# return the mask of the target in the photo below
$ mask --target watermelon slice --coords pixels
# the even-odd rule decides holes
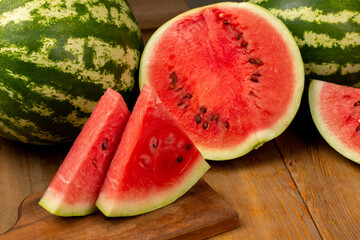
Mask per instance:
[[[293,119],[299,107],[304,86],[304,68],[299,49],[291,34],[284,24],[262,7],[248,3],[235,3],[225,2],[194,9],[180,15],[169,21],[157,30],[149,40],[144,50],[140,65],[140,86],[147,84],[154,90],[169,111],[179,123],[193,141],[205,158],[215,160],[233,159],[245,154],[282,133]]]
[[[96,205],[105,215],[110,217],[121,216],[130,216],[145,213],[159,208],[169,204],[182,195],[196,183],[209,168],[209,166],[193,143],[170,115],[158,97],[155,96],[148,86],[144,86],[125,129],[120,143],[114,156],[100,192]]]
[[[43,196],[39,202],[40,205],[53,214],[61,216],[80,216],[89,214],[97,210],[95,203],[110,162],[120,141],[121,136],[130,115],[129,111],[121,95],[112,89],[108,88],[97,104],[88,120],[67,155]]]
[[[360,164],[360,89],[351,87],[343,86],[332,83],[325,82],[317,80],[313,80],[310,84],[309,91],[309,102],[312,118],[318,130],[325,140],[338,152],[351,160]]]

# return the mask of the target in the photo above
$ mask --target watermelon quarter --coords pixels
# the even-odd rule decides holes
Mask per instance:
[[[71,148],[59,169],[40,201],[39,204],[53,214],[61,216],[78,216],[90,214],[97,209],[95,205],[101,186],[111,160],[117,147],[130,114],[122,97],[119,93],[109,88],[101,98],[87,122]]]
[[[337,151],[344,156],[360,164],[360,89],[351,87],[343,86],[318,80],[314,80],[310,83],[309,92],[309,103],[312,117],[317,128],[325,140]]]
[[[147,84],[154,90],[169,111],[184,129],[206,159],[217,160],[235,159],[260,146],[265,142],[277,137],[290,123],[298,110],[304,86],[304,67],[298,46],[289,31],[283,23],[263,8],[254,4],[225,2],[194,9],[177,16],[160,27],[152,36],[145,47],[140,64],[140,85]]]
[[[125,0],[19,0],[15,1],[0,1],[0,136],[17,141],[35,144],[53,144],[63,142],[70,142],[75,140],[98,101],[108,87],[120,92],[127,102],[133,89],[137,75],[140,57],[143,46],[140,30],[130,8]]]
[[[343,85],[352,85],[360,88],[360,0],[345,0],[345,1],[331,0],[245,0],[263,6],[285,23],[293,35],[301,51],[304,63],[306,76],[311,79],[317,79],[325,81],[334,82]]]
[[[102,187],[96,205],[107,216],[112,217],[137,215],[151,211],[172,203],[194,185],[209,168],[209,166],[192,142],[171,116],[157,96],[145,85],[136,103],[110,166]]]

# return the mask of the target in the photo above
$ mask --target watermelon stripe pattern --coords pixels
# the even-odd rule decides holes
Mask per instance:
[[[305,73],[309,78],[318,79],[349,85],[360,87],[360,1],[309,0],[294,1],[282,0],[247,0],[250,2],[256,3],[268,9],[273,14],[282,20],[291,31],[300,48],[305,65]]]
[[[26,0],[20,1],[2,0],[0,4],[0,67],[0,135],[9,139],[36,144],[49,144],[74,140],[90,115],[97,102],[108,87],[120,92],[126,100],[131,93],[134,85],[143,44],[140,30],[129,6],[125,0],[100,0],[96,1],[82,0]]]

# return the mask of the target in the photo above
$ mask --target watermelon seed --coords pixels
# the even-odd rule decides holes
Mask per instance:
[[[229,23],[226,19],[224,20],[223,21],[223,22],[225,25],[229,25]]]
[[[250,58],[249,61],[251,64],[259,65],[263,65],[263,62],[258,58]]]
[[[243,47],[247,47],[248,45],[248,43],[246,42],[241,42],[241,46]]]
[[[105,151],[108,147],[108,139],[106,138],[104,138],[102,145],[102,149]]]
[[[201,122],[201,118],[200,114],[197,114],[195,118],[197,124],[199,124]]]
[[[183,160],[184,159],[180,156],[178,157],[177,158],[177,162],[181,163]]]
[[[192,145],[190,144],[188,144],[186,148],[186,151],[189,151]]]
[[[217,123],[218,119],[218,114],[216,113],[217,114],[212,114],[211,117],[211,121],[215,120]]]
[[[184,96],[184,100],[186,98],[191,99],[192,97],[193,96],[189,93],[188,93]]]
[[[237,35],[237,40],[240,40],[242,38],[243,34],[241,33]]]
[[[253,82],[258,83],[259,82],[257,78],[255,77],[251,77],[250,81],[251,80]]]
[[[157,146],[155,143],[153,144],[152,145],[154,149],[158,147]]]
[[[180,100],[177,105],[180,106],[185,102],[182,100]]]
[[[257,77],[261,76],[261,74],[257,72],[255,73],[252,74],[252,75]]]
[[[175,73],[176,72],[172,72],[170,75],[170,77],[172,80],[172,81],[176,83],[177,81],[177,77]]]
[[[175,83],[173,82],[169,85],[169,89],[172,90],[175,88]]]
[[[207,121],[204,121],[203,125],[203,129],[207,129],[209,125]]]
[[[200,107],[201,112],[205,114],[207,111],[206,107],[202,106],[203,107]]]
[[[229,122],[225,121],[227,122],[224,122],[224,125],[226,129],[229,129]]]
[[[251,96],[256,96],[254,92],[250,91],[249,94]]]
[[[360,126],[359,125],[356,129],[356,131],[359,131],[360,130]]]
[[[360,105],[360,101],[359,101],[355,103],[354,106],[359,106]]]
[[[176,92],[178,92],[182,90],[184,88],[181,87],[177,89],[176,88]]]
[[[189,106],[187,105],[185,105],[184,108],[185,109]]]

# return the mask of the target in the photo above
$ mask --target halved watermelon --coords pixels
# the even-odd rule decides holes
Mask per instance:
[[[117,149],[101,189],[96,205],[105,215],[110,217],[121,216],[128,216],[142,214],[159,208],[169,204],[182,195],[196,183],[209,168],[208,164],[189,138],[170,115],[158,97],[156,97],[148,87],[144,86],[125,129],[120,143]]]
[[[97,104],[88,120],[67,155],[43,196],[40,200],[39,204],[53,214],[61,216],[80,216],[89,214],[93,212],[97,209],[95,203],[97,198],[110,162],[120,141],[121,136],[130,115],[130,113],[121,95],[112,89],[108,88]]]
[[[317,80],[313,80],[310,84],[309,91],[309,103],[312,117],[317,128],[325,140],[337,151],[344,156],[355,162],[360,163],[360,89],[351,87],[343,86],[332,83],[325,82]]]
[[[147,84],[154,90],[169,111],[179,123],[193,141],[205,158],[215,160],[232,159],[243,155],[282,133],[290,123],[298,110],[304,86],[304,68],[299,49],[291,34],[284,24],[262,7],[248,3],[237,3],[225,2],[194,9],[180,15],[169,21],[156,31],[146,45],[140,64],[140,86]]]

